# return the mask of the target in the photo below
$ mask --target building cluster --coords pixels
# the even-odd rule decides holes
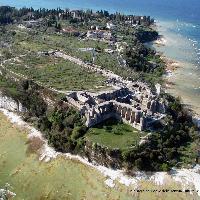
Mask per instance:
[[[109,41],[114,41],[115,39],[112,34],[111,31],[105,30],[88,30],[87,34],[87,38],[90,39],[95,39]]]
[[[81,32],[80,34],[80,31],[70,26],[64,28],[62,28],[61,32],[66,35],[77,37],[80,36]]]
[[[131,87],[123,87],[114,89],[109,91],[105,91],[97,93],[83,92],[72,92],[67,95],[67,100],[70,104],[79,109],[82,115],[86,117],[86,126],[92,127],[110,118],[114,118],[123,122],[129,124],[133,127],[141,131],[151,129],[154,123],[162,119],[165,115],[165,104],[159,99],[158,95],[152,94],[151,90],[143,83],[138,82],[136,83],[132,83]]]

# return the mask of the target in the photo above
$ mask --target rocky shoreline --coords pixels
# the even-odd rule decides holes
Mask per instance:
[[[161,59],[163,60],[166,65],[164,77],[164,85],[166,90],[172,88],[174,84],[170,79],[171,77],[175,76],[175,71],[182,67],[183,67],[183,63],[182,63],[179,61],[168,58],[161,53]],[[196,127],[200,128],[200,113],[196,113],[196,112],[191,104],[191,108],[188,109],[191,110],[193,114],[193,122],[198,126]],[[163,37],[165,36],[161,36],[159,39],[154,42],[159,48],[160,44],[161,46],[165,46],[167,42],[167,40]]]
[[[153,42],[155,44],[158,46],[165,46],[167,42],[167,40],[163,37],[165,36],[159,36],[158,39]]]
[[[164,85],[166,90],[171,89],[173,89],[175,85],[174,81],[171,80],[176,78],[176,72],[179,68],[183,68],[185,64],[186,63],[181,62],[177,60],[171,59],[168,57],[166,57],[163,52],[159,52],[159,53],[161,56],[161,58],[166,64],[165,72],[164,77]],[[168,43],[173,41],[172,40],[171,38],[164,35],[160,35],[157,40],[156,39],[153,43],[154,47],[155,45],[156,51],[160,51],[159,47],[160,48],[168,46]],[[197,110],[193,105],[186,106],[190,112],[192,112],[193,117],[193,121],[200,129],[200,117],[199,108],[197,113],[196,109]],[[162,33],[163,34],[168,34],[164,31],[162,30],[162,25],[163,27],[165,26],[160,24],[160,22],[156,22],[155,29]],[[189,41],[192,41],[190,38]],[[194,46],[193,43],[192,46]]]
[[[164,62],[166,64],[165,73],[164,77],[168,78],[172,76],[173,76],[173,72],[175,71],[182,66],[182,63],[178,61],[174,60],[171,59],[167,57],[161,52],[159,52],[160,56],[160,57]],[[157,47],[166,46],[167,42],[167,39],[163,36],[159,36],[158,39],[153,42],[153,45],[156,45]]]

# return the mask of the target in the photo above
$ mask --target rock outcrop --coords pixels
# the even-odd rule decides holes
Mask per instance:
[[[5,95],[1,92],[0,93],[0,108],[1,108],[14,112],[26,112],[27,110],[18,100],[14,100],[14,99]]]
[[[119,149],[110,149],[107,147],[103,147],[102,145],[95,143],[90,142],[92,141],[86,141],[85,147],[84,152],[85,150],[85,155],[89,161],[97,164],[105,166],[111,168],[117,169],[121,169],[123,165],[122,157],[121,152]]]

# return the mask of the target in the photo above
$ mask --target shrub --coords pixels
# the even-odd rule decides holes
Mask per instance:
[[[85,132],[86,134],[87,128],[84,126],[80,126],[82,127],[75,127],[72,132],[71,138],[72,140],[76,140],[81,137],[84,136]]]
[[[161,171],[169,171],[170,170],[170,166],[166,163],[163,163],[161,166]]]

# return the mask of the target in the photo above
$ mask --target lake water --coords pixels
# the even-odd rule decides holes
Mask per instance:
[[[182,98],[183,102],[193,109],[199,116],[200,112],[200,40],[199,38],[200,28],[199,24],[195,23],[191,23],[180,21],[163,21],[159,22],[160,27],[159,28],[160,33],[165,37],[166,41],[166,45],[157,48],[159,51],[164,52],[164,55],[174,60],[180,62],[180,68],[178,68],[168,80],[174,84],[167,90],[171,93]]]

